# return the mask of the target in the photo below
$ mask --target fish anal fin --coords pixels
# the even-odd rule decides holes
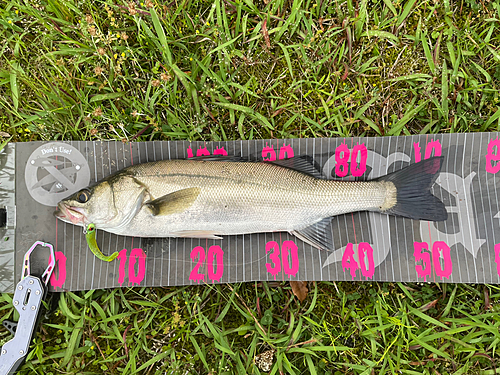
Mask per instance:
[[[173,232],[168,235],[175,237],[192,238],[214,239],[222,239],[222,237],[216,235],[214,232],[210,231],[185,230],[183,231]]]
[[[150,210],[153,216],[160,216],[169,215],[182,212],[186,210],[195,202],[201,191],[201,189],[197,187],[193,187],[176,191],[151,201],[146,202],[145,204]]]
[[[331,218],[327,217],[316,223],[304,228],[297,230],[289,232],[294,235],[303,241],[321,250],[326,250],[328,251],[333,250],[333,238],[331,224]]]

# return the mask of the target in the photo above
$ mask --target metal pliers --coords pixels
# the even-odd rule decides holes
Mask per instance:
[[[19,319],[17,323],[4,320],[3,325],[15,336],[11,340],[4,344],[0,352],[0,375],[14,374],[24,361],[27,355],[41,316],[42,304],[42,300],[46,297],[47,291],[47,285],[55,267],[55,259],[53,245],[37,240],[25,254],[21,279],[16,288],[13,299],[13,305],[19,313]],[[30,256],[33,251],[38,245],[49,248],[50,253],[48,265],[40,278],[30,274]]]

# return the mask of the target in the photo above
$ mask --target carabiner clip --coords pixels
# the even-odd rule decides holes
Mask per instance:
[[[28,276],[30,276],[30,256],[33,251],[38,245],[49,248],[50,253],[48,266],[40,278],[43,283],[47,286],[49,278],[52,274],[55,267],[55,257],[53,247],[51,243],[45,243],[41,241],[36,241],[27,252],[24,257],[23,268],[22,272],[21,279],[22,280]]]

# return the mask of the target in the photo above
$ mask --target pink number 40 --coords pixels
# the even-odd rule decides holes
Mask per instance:
[[[374,273],[375,265],[374,267],[373,249],[369,243],[365,242],[358,243],[358,250],[357,248],[359,264],[356,261],[354,257],[355,254],[354,251],[352,242],[347,245],[342,258],[342,266],[344,271],[348,269],[353,280],[356,276],[357,269],[361,269],[361,274],[368,279],[373,277]],[[365,257],[368,262],[368,267],[366,265]]]

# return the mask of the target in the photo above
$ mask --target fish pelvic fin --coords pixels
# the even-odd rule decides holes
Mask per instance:
[[[333,249],[333,237],[331,225],[331,218],[327,217],[316,223],[301,229],[297,230],[290,231],[290,233],[305,242],[318,249],[323,250],[329,251]]]
[[[380,207],[380,212],[405,217],[416,220],[439,221],[443,221],[447,220],[448,215],[444,204],[430,192],[431,187],[439,174],[444,157],[432,157],[376,179],[378,181],[392,183],[389,187],[395,187],[396,191],[392,196],[388,198],[382,207]]]
[[[145,206],[149,208],[153,216],[160,216],[169,215],[182,212],[188,209],[197,199],[201,191],[201,189],[197,187],[193,187],[176,191],[151,201],[146,202]]]

